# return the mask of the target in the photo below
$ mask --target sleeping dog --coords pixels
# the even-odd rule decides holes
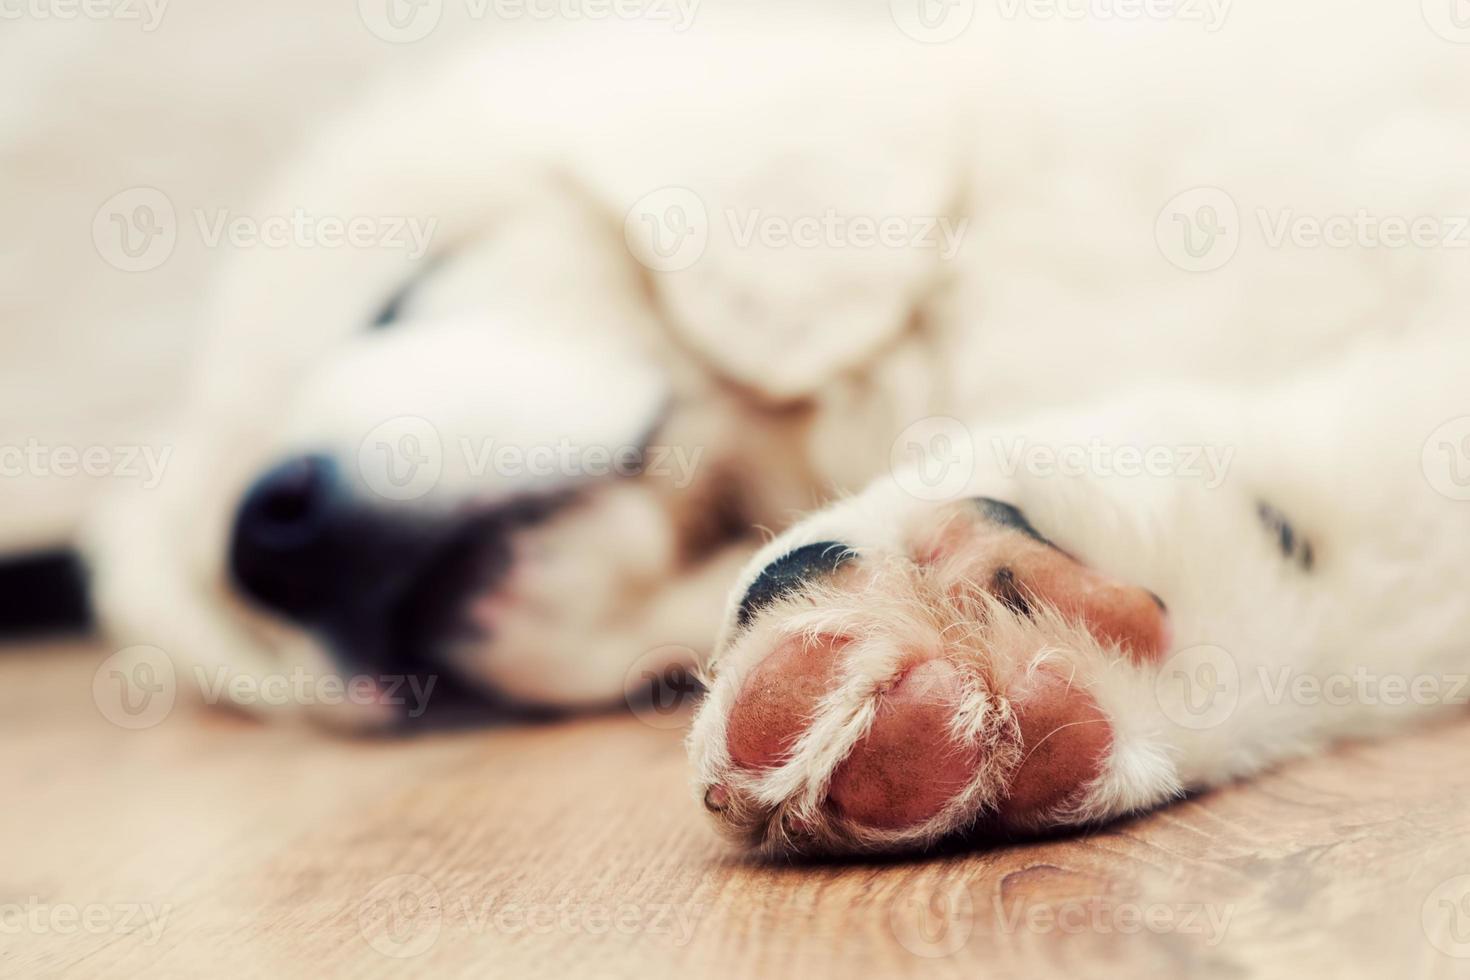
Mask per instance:
[[[664,668],[698,661],[711,689],[690,737],[701,800],[740,842],[773,851],[916,847],[983,825],[1029,830],[1111,817],[1246,773],[1344,734],[1380,730],[1447,704],[1325,706],[1276,687],[1278,672],[1425,674],[1470,669],[1455,543],[1470,515],[1428,475],[1431,436],[1459,414],[1464,345],[1449,339],[1470,279],[1452,242],[1454,203],[1465,199],[1467,68],[1425,25],[1314,3],[1237,13],[1226,31],[1173,22],[1069,24],[1005,15],[941,46],[894,26],[787,25],[781,36],[728,24],[672,37],[650,29],[580,32],[483,51],[424,85],[394,86],[333,127],[263,199],[259,213],[361,233],[234,245],[214,291],[212,340],[163,485],[113,498],[89,532],[95,602],[121,642],[153,645],[247,709],[366,730],[402,720],[390,688],[407,676],[447,678],[514,704],[566,709],[616,704]],[[230,681],[294,672],[348,677],[368,695],[337,704],[264,702]]]

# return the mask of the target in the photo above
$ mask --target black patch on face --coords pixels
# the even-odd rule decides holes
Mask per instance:
[[[741,602],[737,617],[737,625],[745,628],[759,611],[780,599],[796,591],[808,581],[831,574],[844,563],[857,557],[856,552],[844,545],[834,542],[818,542],[797,548],[774,561],[762,571]]]
[[[1311,571],[1315,563],[1315,553],[1313,545],[1309,540],[1297,533],[1290,521],[1284,513],[1265,501],[1257,501],[1257,515],[1275,539],[1283,557],[1307,571]]]
[[[1018,531],[1039,543],[1055,547],[1049,540],[1039,533],[1019,509],[1012,505],[987,497],[976,497],[973,501],[982,514],[989,522]]]

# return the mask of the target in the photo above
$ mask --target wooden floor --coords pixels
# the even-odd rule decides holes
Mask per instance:
[[[98,650],[56,645],[0,652],[0,976],[301,977],[412,975],[482,977],[859,977],[916,974],[985,979],[1015,977],[1470,976],[1470,721],[1384,743],[1356,746],[1089,836],[913,861],[770,866],[742,861],[713,836],[688,791],[679,731],[655,728],[629,716],[441,734],[400,741],[354,741],[180,708],[153,729],[127,732],[101,717],[91,691]]]

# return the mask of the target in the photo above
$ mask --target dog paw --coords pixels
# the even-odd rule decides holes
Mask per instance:
[[[1117,784],[1128,777],[1118,749],[1118,716],[1137,692],[1140,667],[1158,659],[1169,645],[1167,613],[1155,594],[1092,569],[1039,533],[1018,509],[990,498],[908,507],[880,522],[842,507],[797,530],[807,544],[779,542],[767,551],[736,608],[718,657],[706,670],[710,691],[690,737],[700,795],[722,829],[741,843],[768,853],[890,850],[920,847],[959,833],[1037,829],[1111,816],[1118,800],[1133,798]]]

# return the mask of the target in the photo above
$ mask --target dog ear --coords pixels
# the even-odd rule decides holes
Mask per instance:
[[[809,114],[789,114],[779,122],[748,126],[745,132],[760,137],[717,161],[703,161],[700,172],[714,175],[655,204],[652,213],[629,214],[628,241],[638,259],[651,270],[656,299],[682,340],[718,373],[778,404],[804,398],[841,373],[869,362],[908,327],[919,305],[936,289],[963,242],[969,222],[961,216],[963,161],[952,126],[938,118],[914,120],[911,106],[891,107],[891,125],[854,107],[827,104],[828,112],[856,118],[820,120]]]

